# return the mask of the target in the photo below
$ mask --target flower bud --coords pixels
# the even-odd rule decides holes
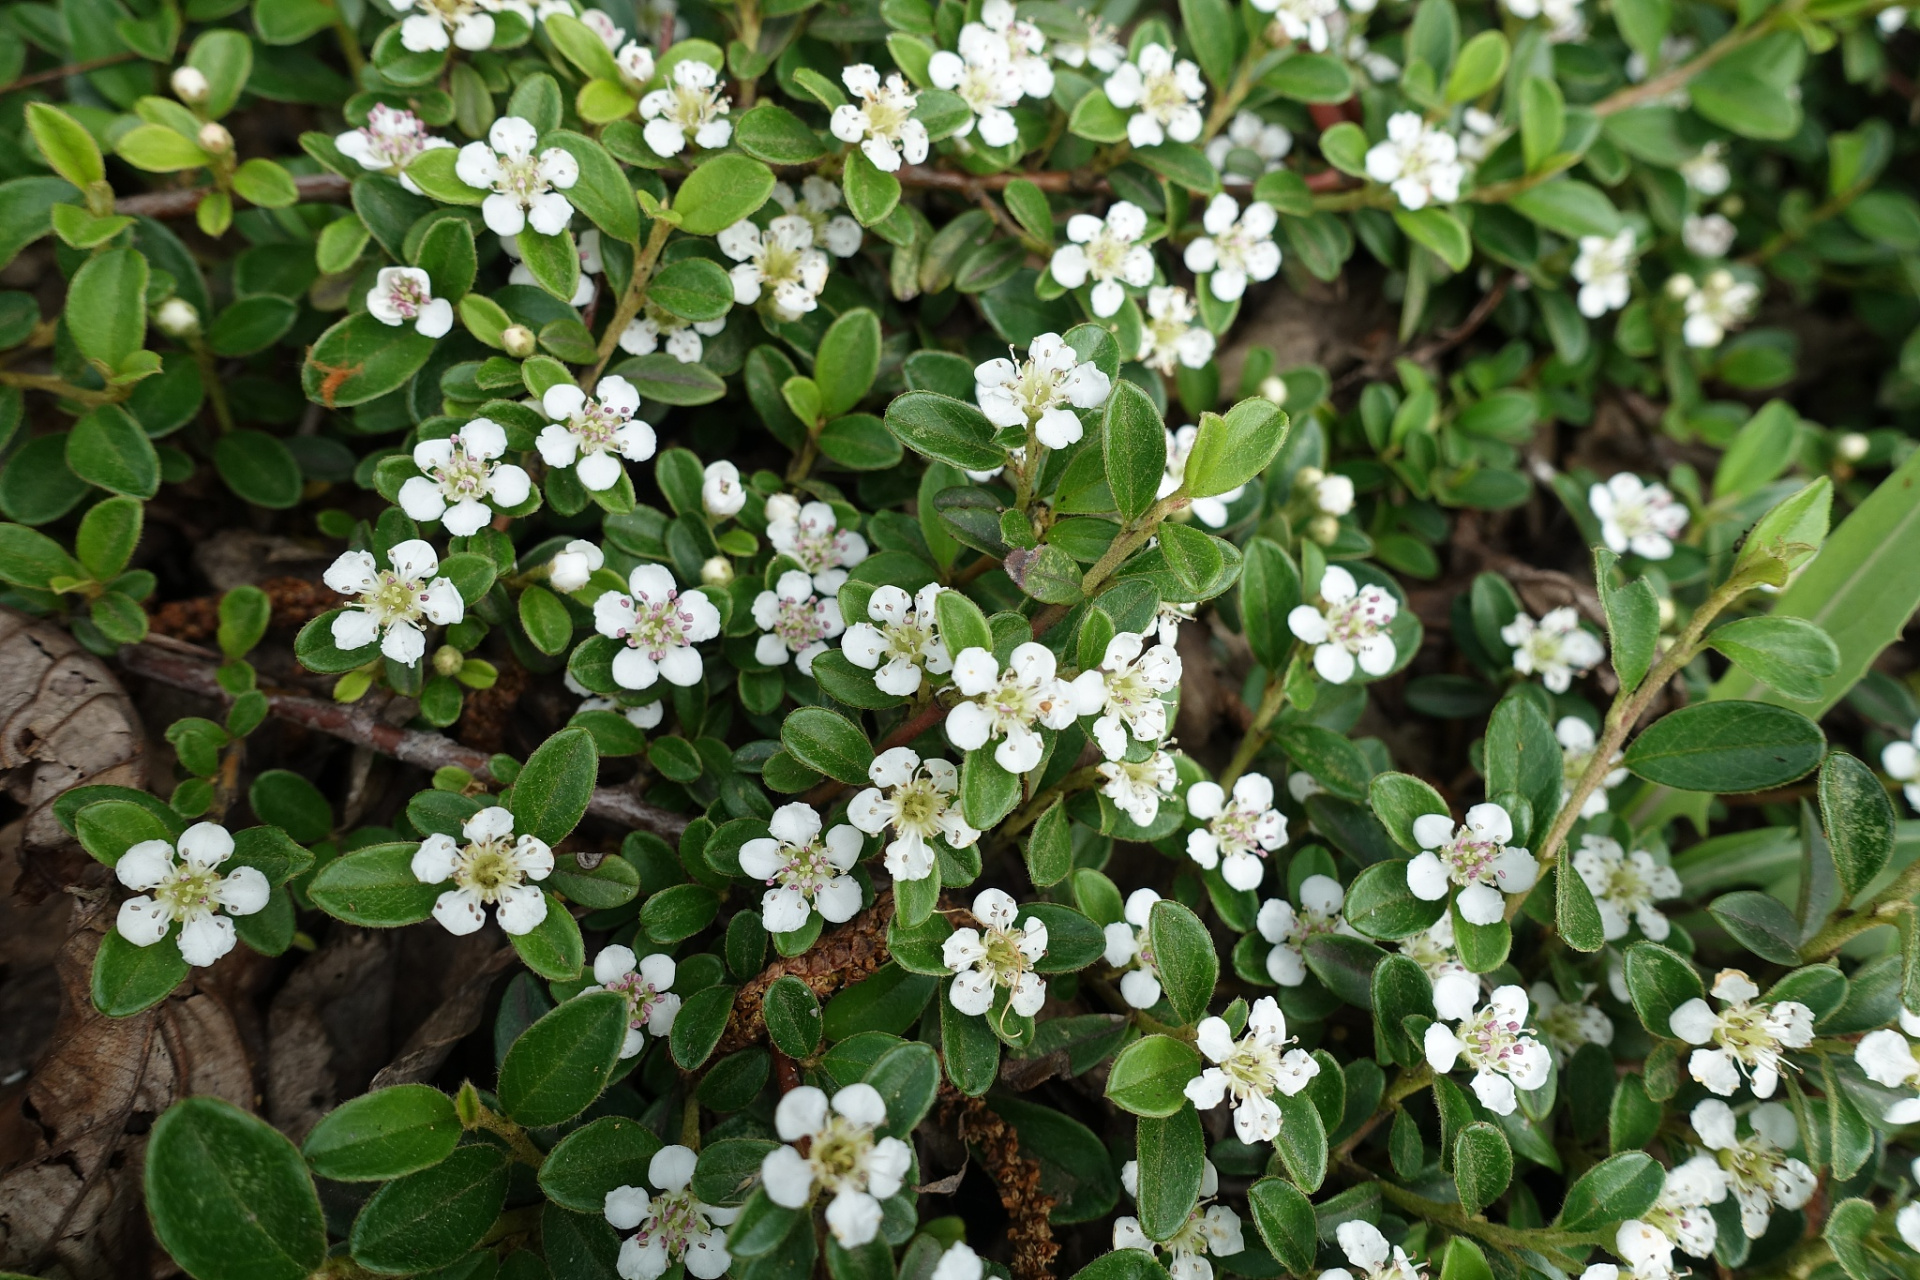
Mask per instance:
[[[513,325],[502,331],[501,342],[507,354],[515,358],[524,359],[533,355],[537,348],[537,338],[531,329],[522,325]]]
[[[1662,629],[1670,628],[1675,622],[1677,615],[1676,606],[1670,597],[1663,596],[1658,599],[1658,614],[1659,624]]]
[[[722,460],[709,464],[705,469],[702,491],[703,504],[708,515],[717,519],[723,519],[737,514],[744,506],[745,493],[738,470],[731,462]]]
[[[1839,458],[1848,462],[1856,462],[1864,458],[1870,450],[1870,441],[1865,434],[1857,432],[1848,432],[1841,435],[1836,442],[1836,453]]]
[[[211,87],[206,77],[199,69],[189,66],[181,66],[173,71],[170,81],[171,90],[180,101],[190,106],[202,105],[210,97]]]
[[[211,155],[221,155],[229,153],[234,145],[231,133],[222,125],[217,122],[207,122],[200,130],[197,136],[198,146]]]
[[[200,316],[193,304],[177,296],[166,299],[158,308],[154,317],[155,326],[166,336],[179,340],[190,338],[200,331]]]
[[[730,561],[725,556],[714,556],[705,561],[701,569],[701,580],[703,585],[714,586],[724,586],[730,583],[735,575]]]
[[[586,585],[592,573],[604,565],[604,555],[599,547],[588,541],[576,539],[568,543],[563,550],[555,554],[551,563],[550,583],[557,590],[569,593],[579,590]]]
[[[432,665],[436,673],[442,676],[451,677],[456,676],[465,664],[465,655],[453,645],[443,645],[433,653]]]
[[[1285,381],[1277,375],[1270,375],[1259,383],[1259,395],[1277,405],[1284,405],[1289,395]]]
[[[1339,524],[1337,518],[1323,513],[1314,517],[1307,525],[1308,535],[1313,541],[1322,545],[1330,545],[1339,537]]]
[[[1325,473],[1319,468],[1311,465],[1301,467],[1295,474],[1294,483],[1295,490],[1303,492],[1315,489],[1324,477]]]

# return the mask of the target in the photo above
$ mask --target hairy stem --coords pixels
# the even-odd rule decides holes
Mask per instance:
[[[638,316],[644,304],[650,275],[673,227],[663,218],[654,218],[646,244],[635,261],[631,280],[597,347],[595,364],[580,380],[581,390],[590,394],[611,358],[627,325]]]
[[[1270,739],[1270,725],[1284,707],[1287,699],[1283,669],[1281,673],[1270,675],[1262,700],[1252,723],[1219,781],[1221,787],[1229,791]]]

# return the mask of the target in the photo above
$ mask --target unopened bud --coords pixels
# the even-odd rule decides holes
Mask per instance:
[[[1338,519],[1330,515],[1322,514],[1313,518],[1308,524],[1308,536],[1314,541],[1322,545],[1330,545],[1338,538],[1340,529]]]
[[[718,587],[728,585],[734,578],[734,570],[729,560],[723,556],[714,556],[705,561],[701,568],[701,580],[704,585]]]
[[[224,155],[233,149],[233,137],[225,127],[217,122],[207,122],[199,131],[197,141],[201,149],[212,155]]]
[[[171,297],[162,302],[155,314],[155,323],[162,333],[173,339],[187,339],[197,334],[200,328],[200,316],[194,305],[181,297]]]
[[[457,675],[466,662],[465,655],[453,645],[442,645],[433,655],[432,664],[436,673],[442,676],[451,677]]]
[[[1318,467],[1308,465],[1300,468],[1295,474],[1294,484],[1297,491],[1305,491],[1314,489],[1326,474]]]
[[[1836,444],[1836,453],[1843,461],[1856,462],[1864,458],[1870,450],[1870,441],[1865,434],[1857,432],[1848,432],[1840,436]]]
[[[170,81],[172,91],[185,105],[196,106],[203,104],[210,97],[211,87],[206,77],[199,69],[189,66],[182,66],[173,71]]]
[[[1277,376],[1268,376],[1259,385],[1259,395],[1277,405],[1283,405],[1287,402],[1288,390],[1285,381]]]
[[[1662,629],[1670,628],[1675,622],[1677,615],[1676,606],[1670,597],[1659,597],[1657,609],[1659,624]]]
[[[522,325],[512,325],[501,332],[501,340],[504,350],[511,356],[522,359],[532,356],[537,348],[537,337],[531,329]]]

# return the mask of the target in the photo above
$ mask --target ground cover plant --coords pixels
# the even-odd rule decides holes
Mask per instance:
[[[0,754],[9,891],[0,932],[0,1269],[40,1277],[881,1280],[1270,1280],[1665,1280],[1689,1272],[1815,1280],[1920,1277],[1920,693],[1902,637],[1920,599],[1920,217],[1913,11],[1885,0],[1105,0],[539,0],[67,0],[0,5]]]

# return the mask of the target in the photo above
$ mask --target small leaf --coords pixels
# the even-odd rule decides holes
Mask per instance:
[[[1461,1131],[1454,1143],[1454,1180],[1461,1205],[1470,1213],[1476,1213],[1494,1201],[1507,1189],[1513,1175],[1513,1156],[1506,1137],[1495,1125],[1476,1121]]]
[[[502,1109],[516,1121],[533,1129],[560,1123],[582,1112],[604,1089],[626,1037],[628,1014],[626,998],[617,992],[592,991],[563,1002],[529,1027],[510,1046],[500,1068],[499,1096]]]

